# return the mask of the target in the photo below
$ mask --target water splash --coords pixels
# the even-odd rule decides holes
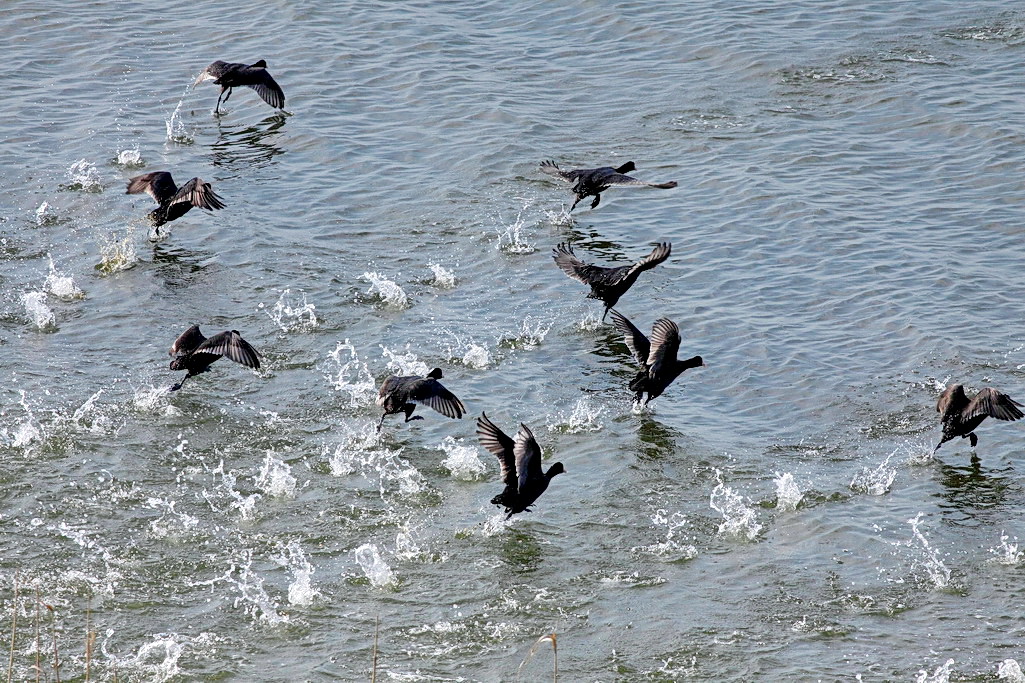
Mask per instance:
[[[25,311],[26,316],[31,323],[39,330],[49,330],[56,329],[54,312],[47,306],[46,301],[47,296],[45,292],[41,291],[24,293],[21,298]]]
[[[577,321],[575,324],[576,330],[583,332],[591,332],[599,329],[603,326],[601,319],[594,310],[589,310],[585,315],[583,319]]]
[[[754,541],[763,526],[757,522],[755,510],[745,504],[742,497],[724,484],[720,471],[716,468],[716,476],[717,484],[710,495],[710,507],[722,515],[724,520],[718,528],[718,532],[723,535],[746,538]]]
[[[149,524],[150,536],[156,539],[186,539],[198,529],[200,522],[198,518],[176,509],[176,501],[154,497],[149,497],[146,502],[147,507],[164,511],[157,520],[151,520]]]
[[[424,376],[431,370],[427,364],[419,360],[415,354],[409,350],[409,344],[405,347],[406,353],[394,352],[382,345],[380,345],[383,357],[387,359],[387,368],[392,374],[400,376],[411,376],[413,375]]]
[[[524,255],[534,253],[536,249],[535,245],[522,240],[522,232],[525,226],[524,212],[533,204],[533,200],[526,200],[525,205],[521,208],[512,224],[500,227],[497,232],[498,237],[496,248],[508,254]]]
[[[1001,543],[998,547],[989,549],[989,552],[994,555],[990,562],[1006,566],[1018,566],[1025,558],[1025,551],[1020,551],[1017,542],[1018,538],[1014,537],[1015,543],[1008,543],[1008,535],[1002,531],[1000,538]]]
[[[342,343],[337,343],[335,349],[328,354],[329,360],[328,372],[325,377],[331,385],[334,390],[349,395],[349,407],[367,406],[373,404],[377,394],[376,383],[366,364],[361,361],[354,346],[347,339]]]
[[[223,513],[233,511],[237,512],[241,520],[250,520],[254,518],[256,513],[256,505],[263,496],[257,492],[247,496],[236,490],[237,476],[234,471],[225,471],[223,460],[220,460],[218,466],[210,472],[213,476],[220,475],[221,479],[220,485],[212,492],[203,491],[202,495],[213,510]],[[218,505],[219,499],[227,500],[227,506],[222,508]],[[185,442],[178,447],[182,450]]]
[[[100,263],[96,265],[96,269],[103,275],[109,275],[128,270],[138,262],[134,238],[134,231],[130,226],[122,238],[115,233],[108,234],[100,245]]]
[[[291,539],[287,544],[280,546],[280,554],[273,558],[280,565],[287,568],[293,574],[293,581],[289,584],[288,595],[288,602],[293,605],[302,606],[312,605],[322,594],[312,586],[312,576],[315,572],[315,569],[304,553],[297,539]]]
[[[290,621],[288,616],[278,611],[278,603],[263,588],[264,580],[252,570],[252,550],[242,550],[242,566],[233,565],[221,576],[207,581],[191,583],[195,586],[211,586],[223,582],[234,588],[238,593],[232,604],[235,609],[242,608],[246,614],[258,622],[271,626],[285,624]]]
[[[433,279],[428,283],[434,286],[443,289],[450,289],[455,287],[456,283],[456,279],[453,271],[435,263],[427,263],[433,274]]]
[[[777,494],[776,505],[777,509],[781,511],[795,511],[803,498],[803,494],[798,487],[792,474],[775,472],[776,496]]]
[[[133,389],[133,404],[136,409],[145,413],[155,413],[170,417],[180,415],[180,411],[168,402],[171,395],[170,385],[157,386],[149,385],[145,387]]]
[[[997,666],[997,675],[998,679],[1010,681],[1010,683],[1025,683],[1025,674],[1018,663],[1015,659],[1005,659]]]
[[[141,154],[140,150],[137,145],[135,148],[120,150],[114,160],[115,165],[125,168],[140,168],[146,165]]]
[[[657,509],[651,517],[653,525],[656,529],[665,528],[665,539],[650,545],[631,548],[631,552],[644,552],[666,558],[669,562],[678,562],[697,558],[698,552],[695,546],[685,541],[684,532],[690,523],[682,513],[678,512],[669,513],[666,509]]]
[[[949,683],[952,667],[955,663],[954,659],[949,659],[941,666],[937,667],[931,675],[925,670],[919,670],[918,674],[915,679],[915,683]]]
[[[878,496],[886,494],[889,490],[897,474],[897,469],[889,467],[890,460],[896,452],[896,451],[887,456],[883,462],[873,469],[866,467],[859,473],[854,476],[849,487],[855,492]]]
[[[281,292],[278,300],[273,307],[267,314],[274,323],[284,332],[308,332],[318,327],[318,320],[315,311],[315,307],[312,303],[308,303],[305,292],[300,289],[294,296],[289,288]]]
[[[361,277],[371,283],[366,293],[388,307],[396,309],[406,309],[410,304],[409,299],[403,289],[395,282],[386,278],[375,271],[371,272],[365,272]]]
[[[51,255],[47,254],[49,262],[49,273],[44,281],[43,290],[62,300],[67,301],[83,298],[84,294],[82,290],[76,284],[72,276],[68,276],[57,270]]]
[[[70,419],[70,423],[75,429],[95,434],[108,433],[112,428],[113,423],[109,415],[96,406],[97,402],[104,392],[101,388],[91,396],[80,406],[75,410]]]
[[[589,395],[578,398],[569,414],[561,412],[554,416],[554,421],[547,422],[548,430],[572,434],[600,431],[605,426],[601,420],[608,412],[607,407],[599,403]]]
[[[486,473],[486,465],[479,459],[478,450],[475,445],[465,445],[463,439],[456,440],[453,436],[448,436],[436,447],[447,455],[442,463],[451,473],[454,478],[467,481],[479,480],[483,478]]]
[[[928,540],[919,528],[925,513],[919,513],[915,517],[906,521],[911,525],[913,536],[921,545],[924,559],[921,563],[931,583],[937,588],[945,588],[950,584],[951,572],[940,559],[938,550],[930,546]]]
[[[190,83],[185,89],[182,95],[170,117],[165,119],[166,137],[167,141],[172,143],[190,145],[194,143],[194,136],[187,132],[181,114],[182,106],[187,95],[193,86]]]
[[[35,212],[35,222],[39,227],[58,225],[62,220],[57,208],[45,201],[43,201]]]
[[[294,497],[297,486],[297,479],[291,473],[291,467],[285,462],[275,457],[273,451],[267,451],[265,459],[255,480],[255,485],[267,495],[274,497]]]
[[[358,474],[368,480],[377,479],[378,488],[382,498],[390,494],[392,485],[398,485],[398,495],[406,497],[418,494],[426,489],[426,483],[421,473],[407,461],[400,457],[402,448],[392,450],[380,445],[380,436],[374,423],[368,422],[357,428],[341,423],[336,430],[341,433],[341,442],[335,446],[333,452],[329,449],[325,451],[332,474],[336,476],[345,476]]]
[[[446,359],[450,362],[457,362],[474,369],[482,369],[488,367],[495,361],[491,352],[486,346],[479,344],[471,338],[464,338],[447,329],[443,330],[453,339],[452,343],[448,345]]]
[[[32,410],[27,401],[26,391],[21,390],[19,403],[25,412],[25,418],[17,424],[10,435],[4,430],[3,434],[13,447],[26,449],[34,443],[41,443],[46,439],[42,427],[35,418]]]
[[[189,641],[176,635],[162,634],[154,637],[153,641],[143,644],[135,654],[120,658],[106,651],[106,640],[101,647],[106,659],[116,666],[115,671],[130,672],[155,683],[163,683],[173,680],[183,673],[177,665]],[[107,632],[108,638],[114,634],[112,629]]]
[[[518,331],[506,335],[500,340],[504,345],[514,349],[531,350],[537,348],[544,340],[554,324],[554,320],[538,318],[528,315],[521,323]]]
[[[95,164],[83,158],[73,163],[68,169],[67,174],[70,184],[61,187],[65,190],[78,191],[97,193],[103,191],[100,174]]]
[[[380,588],[393,585],[397,582],[394,572],[382,557],[376,545],[367,543],[353,550],[356,559],[364,573],[374,587]]]

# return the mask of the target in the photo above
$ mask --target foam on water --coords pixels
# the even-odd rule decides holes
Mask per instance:
[[[376,545],[371,543],[366,543],[353,550],[355,558],[372,586],[379,588],[394,585],[397,581],[396,577],[390,566],[386,563]]]
[[[348,395],[350,407],[368,406],[373,404],[377,395],[376,383],[367,365],[360,360],[354,347],[347,338],[344,342],[337,343],[335,349],[328,354],[328,365],[325,377],[335,391]]]
[[[77,285],[72,276],[68,276],[57,270],[53,261],[52,256],[48,253],[49,267],[49,272],[43,286],[44,291],[48,292],[59,299],[66,301],[77,299],[84,298],[84,293]]]
[[[1006,566],[1018,566],[1025,558],[1025,550],[1019,550],[1018,538],[1014,537],[1014,543],[1008,543],[1008,535],[1001,531],[1000,544],[998,547],[989,549],[989,553],[993,555],[989,562]]]
[[[456,283],[456,279],[453,271],[435,263],[427,263],[433,274],[433,278],[429,283],[436,287],[443,289],[450,289],[455,287]]]
[[[651,517],[654,529],[665,529],[665,539],[650,545],[633,547],[630,551],[653,554],[666,559],[671,562],[689,560],[697,557],[698,552],[695,546],[685,541],[684,533],[690,524],[689,520],[680,512],[669,513],[666,509],[657,509]]]
[[[778,510],[785,511],[795,511],[803,498],[803,494],[798,487],[792,474],[775,472],[776,496],[776,506]]]
[[[998,679],[1009,681],[1011,683],[1025,683],[1025,674],[1016,660],[1008,658],[997,665],[997,675]]]
[[[718,528],[718,532],[723,535],[754,540],[763,526],[757,520],[755,510],[745,504],[742,496],[726,486],[722,479],[721,472],[716,468],[716,476],[717,484],[710,495],[710,506],[723,516],[723,521]]]
[[[375,271],[363,272],[362,278],[369,282],[370,286],[366,293],[389,308],[398,309],[409,308],[410,302],[404,290],[395,282],[388,279]]]
[[[906,520],[911,526],[913,536],[920,544],[923,558],[920,562],[930,582],[937,588],[945,588],[950,584],[951,572],[940,559],[938,550],[930,545],[928,540],[919,527],[925,514],[920,512],[913,518]]]
[[[918,674],[915,679],[915,683],[949,683],[951,673],[955,660],[949,658],[944,664],[936,668],[931,675],[925,669],[919,670]]]
[[[51,330],[56,328],[55,321],[55,314],[46,303],[47,294],[42,291],[34,291],[32,292],[23,293],[21,297],[27,319],[31,323],[39,330]]]
[[[430,371],[430,367],[424,362],[419,360],[415,353],[409,351],[409,343],[405,348],[405,353],[392,351],[383,345],[380,345],[382,356],[387,359],[386,368],[393,374],[399,376],[424,376]]]
[[[45,201],[43,201],[35,212],[35,222],[39,227],[58,225],[61,221],[61,217],[57,208]]]
[[[95,268],[103,275],[109,275],[128,270],[136,265],[138,258],[135,245],[134,230],[130,226],[122,237],[115,233],[108,233],[99,245],[100,251],[100,261]]]
[[[604,426],[602,419],[608,412],[607,407],[598,403],[593,397],[585,395],[578,398],[572,409],[568,413],[560,412],[555,415],[553,419],[547,422],[547,426],[550,431],[556,431],[573,434],[600,431]]]
[[[183,674],[178,664],[185,650],[185,646],[190,643],[189,639],[181,636],[162,634],[155,636],[153,640],[140,646],[137,652],[123,657],[119,657],[107,651],[107,641],[115,634],[112,629],[107,631],[107,637],[101,645],[101,650],[106,658],[116,669],[122,677],[137,675],[141,678],[156,683],[165,683]]]
[[[70,183],[62,189],[98,193],[102,191],[101,177],[99,171],[94,163],[90,162],[83,158],[73,163],[67,170],[67,177]]]
[[[169,142],[179,144],[194,144],[194,136],[186,130],[181,114],[182,107],[185,99],[192,87],[191,83],[185,89],[174,110],[169,118],[165,119],[166,139]]]
[[[139,168],[144,167],[147,163],[143,160],[139,147],[120,150],[114,160],[115,164],[124,168]]]
[[[255,485],[266,495],[273,497],[294,497],[297,486],[297,480],[291,473],[291,466],[282,460],[275,457],[274,451],[267,451],[264,461],[255,480]]]
[[[272,558],[280,565],[288,569],[294,577],[288,588],[288,602],[293,605],[300,606],[308,606],[313,604],[322,594],[312,586],[312,576],[315,572],[315,568],[306,556],[297,539],[291,539],[288,543],[281,546],[279,555]]]
[[[308,303],[305,292],[301,290],[294,294],[290,289],[284,289],[272,309],[267,314],[274,323],[284,332],[308,332],[318,327],[318,320],[315,311],[315,307],[312,303]]]
[[[454,478],[467,481],[479,480],[485,477],[487,469],[485,465],[478,456],[478,449],[476,445],[466,445],[463,439],[457,439],[448,435],[436,448],[445,453],[446,457],[442,463],[451,473]]]
[[[849,487],[855,492],[878,496],[888,493],[897,473],[896,468],[889,467],[890,460],[896,452],[895,451],[889,455],[876,467],[872,469],[866,467],[859,473],[854,476]]]

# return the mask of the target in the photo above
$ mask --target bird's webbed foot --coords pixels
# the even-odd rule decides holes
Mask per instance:
[[[976,436],[974,432],[973,432],[968,435],[970,442],[971,447],[974,448],[976,447],[978,441],[978,437]]]

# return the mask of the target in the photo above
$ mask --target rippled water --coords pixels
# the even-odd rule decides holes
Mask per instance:
[[[938,436],[934,402],[946,382],[996,386],[1022,400],[1025,363],[1020,276],[1025,135],[1020,63],[1025,51],[1025,16],[1014,3],[464,3],[68,4],[11,1],[0,15],[8,68],[0,172],[0,453],[6,465],[0,490],[0,604],[6,639],[15,620],[13,679],[35,679],[37,625],[44,670],[56,636],[63,677],[129,680],[369,680],[376,650],[379,680],[547,680],[555,632],[562,680],[1021,680],[1025,499],[1020,424],[984,424],[974,464],[960,439],[929,456]],[[565,240],[586,260],[627,263],[661,240],[673,241],[672,259],[645,275],[618,307],[643,329],[663,314],[681,323],[684,354],[706,358],[640,415],[631,411],[631,358],[596,303],[551,263],[550,248]],[[489,501],[500,489],[495,459],[476,446],[472,419],[483,410],[507,431],[530,424],[550,461],[567,466],[532,512],[507,521]],[[385,376],[438,367],[471,414],[459,423],[423,409],[423,422],[391,418],[377,435],[376,387]],[[194,210],[151,242],[146,195],[124,195],[127,178],[156,169],[209,180],[228,206],[213,214]],[[209,334],[237,328],[264,356],[259,372],[223,361],[173,395],[166,348],[193,322]],[[636,162],[639,178],[679,181],[677,190],[611,189],[597,209],[566,214],[572,195],[536,168],[547,157],[567,167]],[[237,90],[216,119],[217,87],[189,85],[210,61],[262,59],[285,90],[288,114],[272,111],[249,89]],[[85,630],[97,635],[87,659]]]

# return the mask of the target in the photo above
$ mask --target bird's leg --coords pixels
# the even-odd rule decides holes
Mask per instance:
[[[403,411],[406,417],[404,422],[408,422],[414,420],[423,420],[422,416],[412,416],[412,414],[416,408],[416,404],[412,403],[406,403],[403,407]]]
[[[974,448],[976,447],[978,440],[977,436],[972,432],[968,434],[968,435],[970,442],[971,447]]]
[[[193,376],[191,372],[188,372],[182,379],[182,380],[171,387],[170,390],[172,392],[180,390],[183,386],[186,380]]]
[[[596,208],[599,204],[601,199],[600,192],[599,194],[595,194],[595,198],[592,203],[591,206],[592,209]]]
[[[602,317],[601,322],[604,322],[607,316],[610,309],[610,307],[606,306]]]
[[[215,106],[215,115],[219,115],[219,106],[221,103],[224,96],[225,92],[231,92],[226,86],[222,86],[220,94],[217,102]]]
[[[377,426],[377,431],[378,433],[382,430],[384,420],[388,413],[386,411],[382,416]]]
[[[569,210],[569,213],[571,213],[575,207],[583,197],[578,195],[577,195],[574,201]]]

